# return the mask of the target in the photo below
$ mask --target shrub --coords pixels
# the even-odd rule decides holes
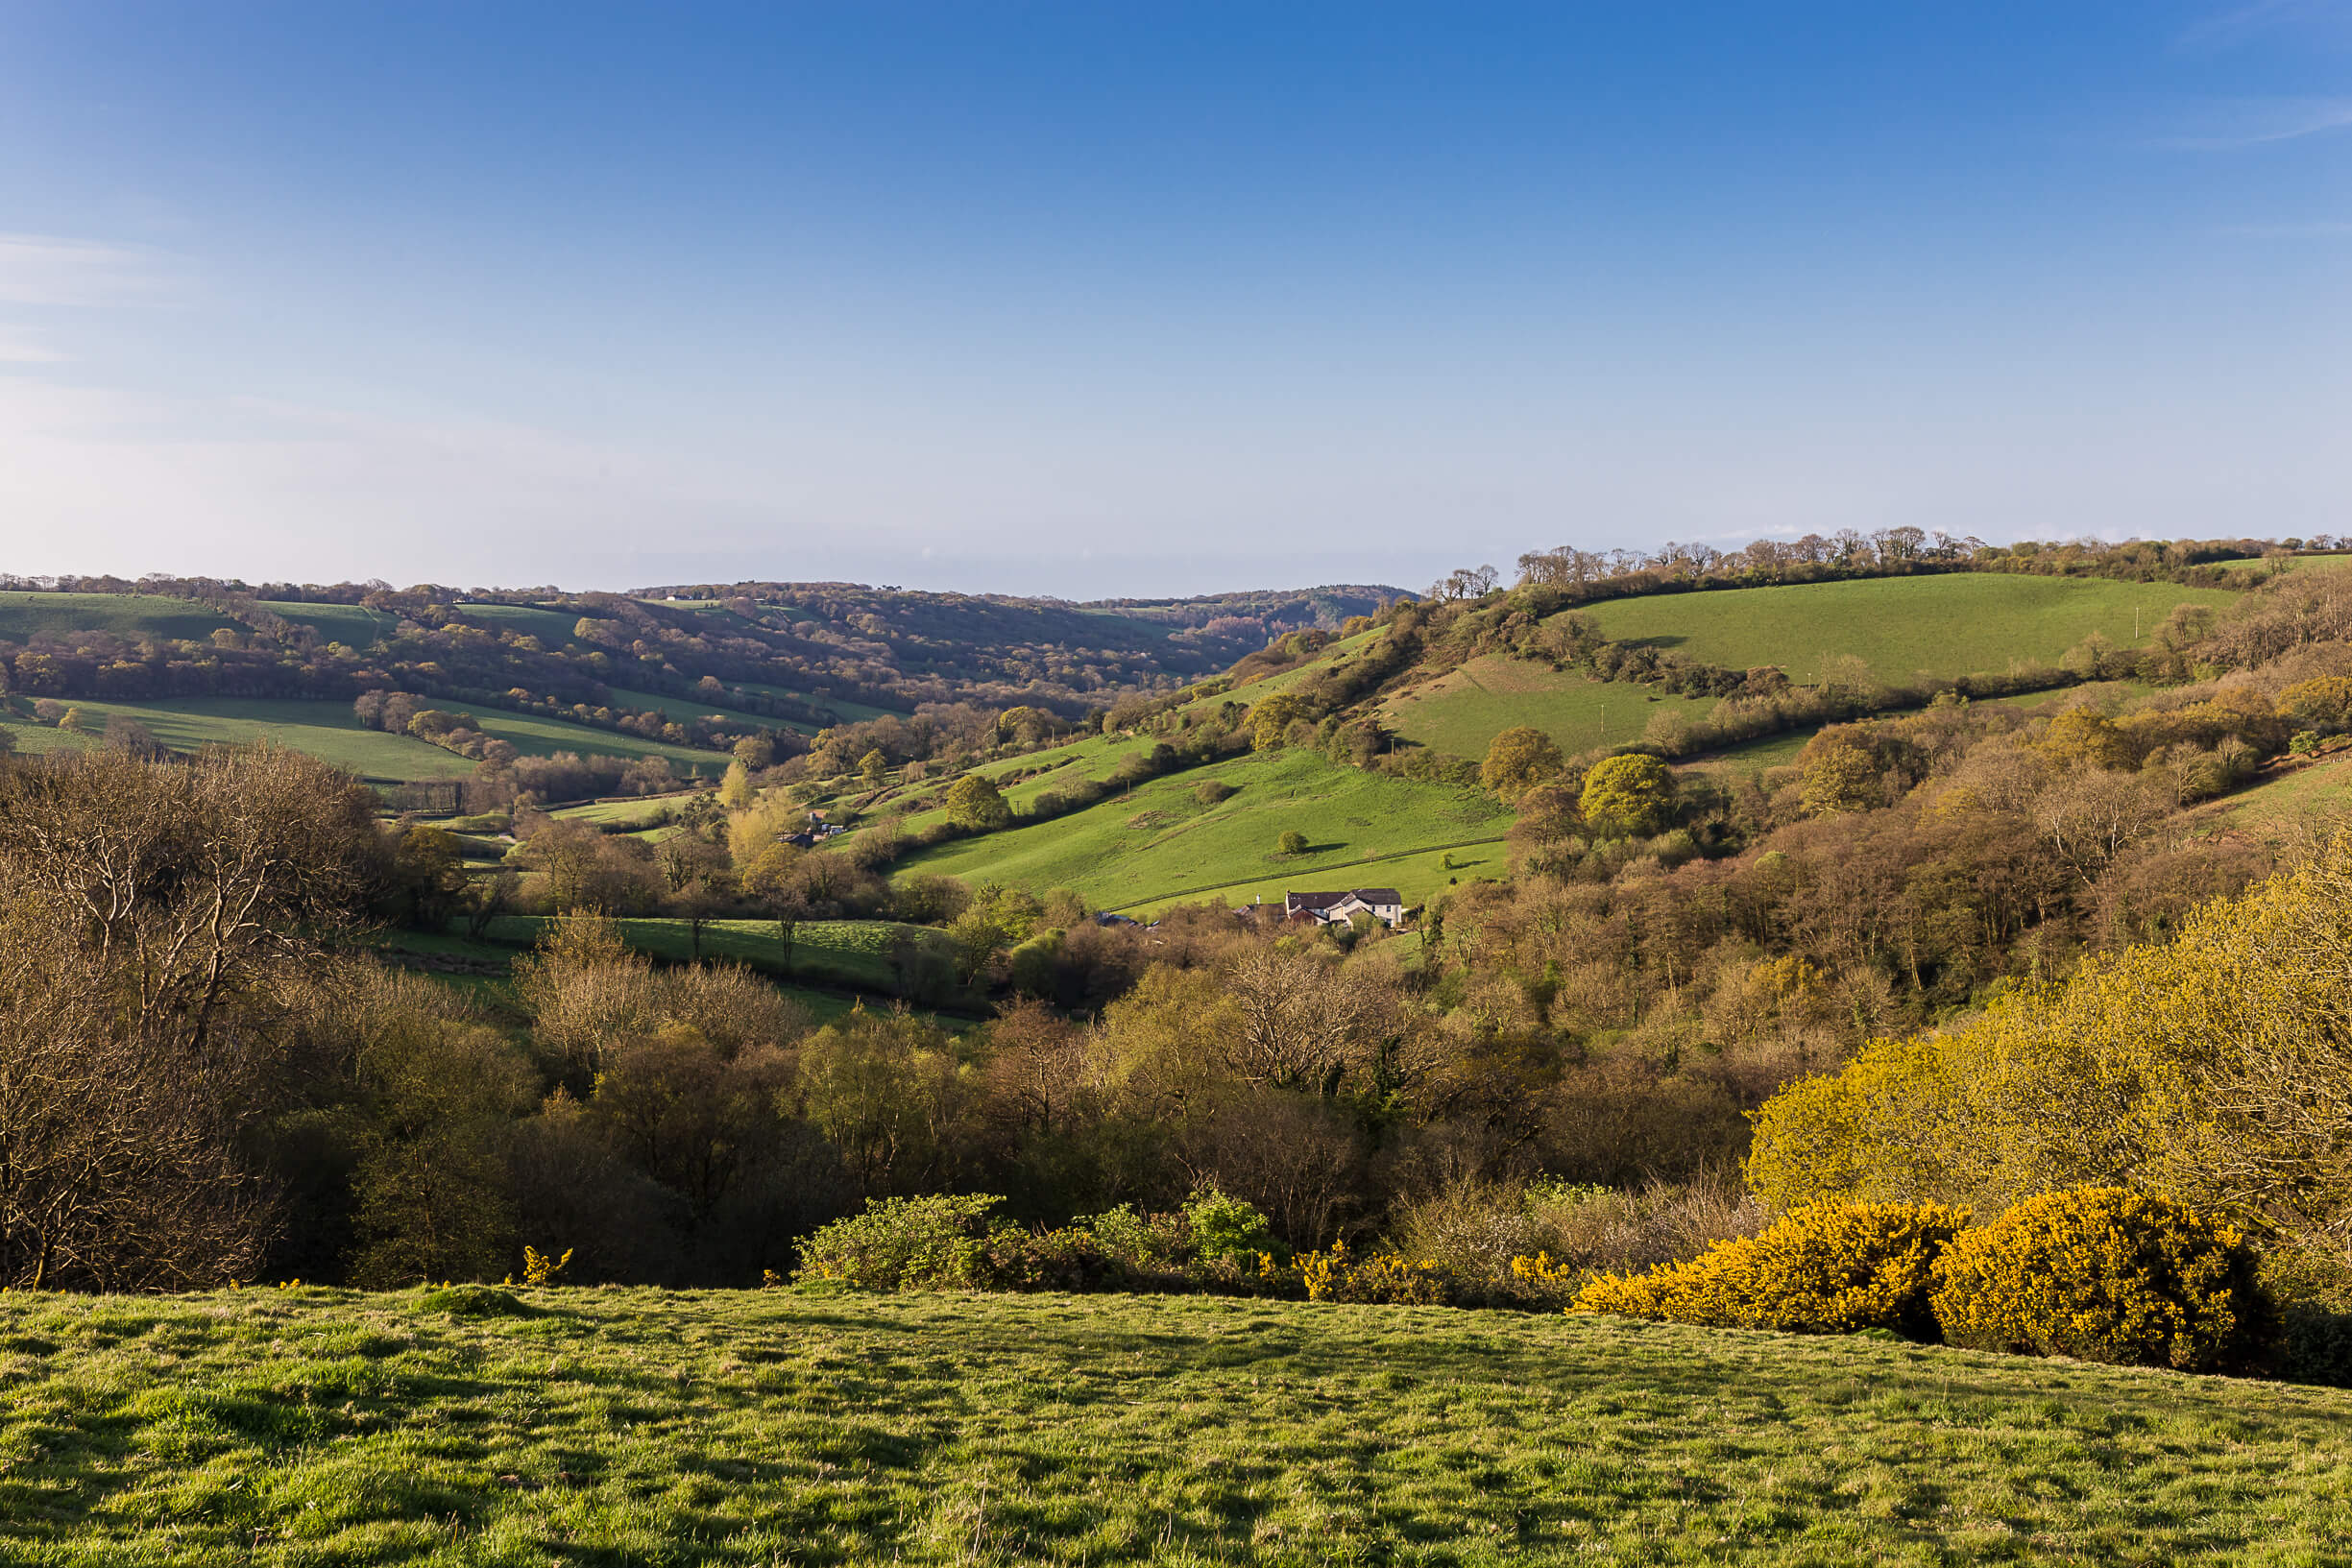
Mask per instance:
[[[1432,1261],[1414,1262],[1394,1253],[1376,1253],[1360,1258],[1350,1253],[1344,1242],[1335,1242],[1328,1251],[1304,1254],[1297,1259],[1297,1267],[1308,1300],[1386,1305],[1451,1305],[1455,1297],[1454,1276]]]
[[[1941,1207],[1867,1204],[1816,1207],[1794,1212],[1754,1237],[1719,1243],[1699,1258],[1637,1275],[1600,1274],[1580,1291],[1571,1310],[1719,1326],[1833,1333],[1878,1328],[1931,1339],[1936,1324],[1928,1304],[1936,1257],[1966,1222],[1966,1213]]]
[[[1212,1186],[1197,1192],[1185,1206],[1184,1216],[1190,1231],[1195,1258],[1205,1264],[1224,1259],[1249,1261],[1258,1254],[1281,1251],[1265,1215],[1248,1201],[1230,1197]]]
[[[2255,1279],[2256,1255],[2234,1227],[2181,1204],[2123,1188],[2077,1188],[2032,1198],[1955,1242],[1939,1261],[1933,1309],[1947,1339],[1955,1344],[2120,1364],[2164,1365],[2200,1372],[2248,1364],[2269,1336],[2269,1314]]]
[[[1231,797],[1236,792],[1236,787],[1222,781],[1208,780],[1198,784],[1193,791],[1194,797],[1203,807],[1213,807]]]
[[[824,1225],[801,1243],[800,1273],[803,1278],[840,1281],[865,1290],[978,1288],[989,1282],[988,1244],[993,1229],[990,1217],[1003,1200],[995,1195],[938,1195],[906,1198],[869,1198],[863,1213]]]
[[[1286,856],[1305,854],[1308,848],[1308,841],[1302,832],[1295,830],[1283,832],[1278,840],[1278,853]]]
[[[1122,1204],[1080,1222],[1091,1232],[1096,1247],[1136,1275],[1177,1274],[1198,1255],[1193,1226],[1183,1214],[1139,1214],[1129,1205]]]

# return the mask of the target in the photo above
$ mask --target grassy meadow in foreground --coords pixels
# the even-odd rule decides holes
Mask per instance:
[[[1190,1298],[521,1291],[521,1315],[451,1315],[425,1294],[258,1290],[178,1298],[10,1296],[0,1300],[0,1561],[47,1564],[1295,1563],[2341,1563],[2352,1530],[2352,1393],[2014,1359],[1857,1339],[1812,1339],[1553,1316]]]

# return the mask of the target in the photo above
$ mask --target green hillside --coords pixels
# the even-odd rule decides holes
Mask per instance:
[[[2352,1529],[2352,1393],[1878,1342],[1683,1329],[1618,1320],[1207,1298],[841,1294],[820,1287],[732,1292],[556,1289],[436,1293],[255,1289],[164,1298],[10,1294],[0,1302],[0,1360],[11,1385],[0,1417],[0,1556],[54,1565],[1013,1563],[1318,1564],[1953,1564],[1985,1562],[2316,1564],[2340,1561]]]
[[[368,778],[382,781],[454,779],[470,775],[473,762],[421,740],[362,728],[348,703],[256,699],[179,699],[155,702],[74,700],[66,705],[83,712],[89,727],[89,743],[95,743],[109,716],[119,715],[144,725],[164,746],[189,751],[213,743],[249,744],[265,738]],[[34,725],[16,725],[20,746],[32,741],[46,749],[78,742],[66,732]]]
[[[1583,611],[1613,640],[1650,642],[1703,662],[1737,668],[1778,663],[1797,682],[1809,683],[1836,657],[1857,657],[1890,684],[2008,669],[2034,662],[2055,665],[2069,648],[2096,632],[2119,646],[2140,646],[2177,604],[2190,603],[2219,607],[2239,596],[2231,591],[2083,578],[1956,573],[1649,596],[1607,602]]]
[[[1066,886],[1106,908],[1155,906],[1184,896],[1219,896],[1237,903],[1269,888],[1365,884],[1396,885],[1411,900],[1425,897],[1445,880],[1431,856],[1398,863],[1388,856],[1501,838],[1511,817],[1482,792],[1415,783],[1331,763],[1314,753],[1288,750],[1259,753],[1162,778],[1065,817],[946,844],[906,857],[897,870],[941,873],[1039,892]],[[1200,785],[1212,780],[1233,786],[1237,793],[1214,807],[1196,798]],[[1296,830],[1310,840],[1307,854],[1283,857],[1275,848],[1283,832]],[[1049,786],[1046,780],[1013,795],[1016,800]]]
[[[1581,610],[1612,640],[1655,645],[1699,662],[1739,669],[1773,663],[1803,685],[1829,672],[1834,660],[1857,659],[1888,685],[2058,664],[2067,651],[2096,632],[2119,646],[2142,645],[2177,604],[2225,605],[2236,591],[2103,580],[1979,574],[1944,574],[1661,595],[1606,602]],[[1646,683],[1603,681],[1532,661],[1491,654],[1384,698],[1382,720],[1406,739],[1462,757],[1477,758],[1501,730],[1521,724],[1542,729],[1569,753],[1639,738],[1652,717],[1661,712],[1704,717],[1715,700],[1683,698]],[[1745,767],[1787,760],[1804,738],[1772,736],[1713,759]]]
[[[747,681],[731,682],[746,690],[770,696],[793,698],[831,710],[845,721],[853,722],[891,715],[894,711],[834,696],[815,694],[789,687]]]
[[[324,637],[354,648],[369,648],[395,631],[400,618],[392,613],[356,605],[326,604],[292,601],[255,601],[261,606],[289,621],[313,628]]]
[[[656,711],[672,720],[684,722],[706,716],[722,716],[748,728],[778,727],[780,721],[761,715],[744,713],[725,706],[694,698],[673,696],[648,691],[611,687],[614,705],[640,711]],[[805,730],[809,726],[786,726]]]
[[[201,640],[216,630],[235,624],[201,604],[182,599],[145,594],[64,593],[0,591],[0,639],[23,639],[36,634],[61,635],[79,631],[105,631],[126,637],[141,635]]]
[[[453,608],[468,620],[504,631],[509,630],[537,637],[548,647],[562,647],[574,642],[573,630],[581,616],[580,613],[548,609],[536,606],[471,601],[461,601]]]
[[[375,780],[424,780],[463,778],[474,770],[473,761],[420,740],[362,728],[349,704],[339,702],[230,698],[187,698],[145,703],[75,699],[66,705],[84,712],[94,737],[109,715],[119,714],[145,725],[160,742],[176,749],[192,750],[208,743],[249,744],[264,737]],[[546,756],[559,751],[625,757],[663,756],[686,769],[714,773],[726,765],[722,755],[532,715],[482,708],[473,711],[483,733],[510,741],[527,755]],[[70,736],[40,726],[12,722],[23,750],[45,750],[77,743]]]
[[[2267,838],[2324,833],[2352,824],[2352,747],[2340,739],[2322,756],[2309,762],[2282,767],[2244,789],[2198,808],[2191,819],[2196,832],[2236,832]]]
[[[1440,677],[1389,697],[1380,707],[1382,721],[1403,738],[1470,760],[1481,757],[1497,733],[1523,724],[1545,731],[1568,754],[1639,738],[1652,714],[1666,711],[1699,716],[1714,707],[1713,699],[1685,699],[1640,683],[1604,682],[1577,672],[1555,670],[1546,663],[1496,655],[1475,659]]]

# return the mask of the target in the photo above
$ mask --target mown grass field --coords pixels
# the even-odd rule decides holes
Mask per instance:
[[[1683,698],[1643,684],[1603,682],[1574,671],[1557,671],[1545,663],[1498,656],[1477,658],[1434,680],[1386,698],[1380,709],[1382,720],[1404,738],[1442,752],[1477,760],[1502,730],[1525,724],[1542,730],[1568,755],[1639,738],[1653,714],[1675,712],[1695,719],[1714,709],[1714,700]]]
[[[452,1316],[424,1293],[253,1289],[173,1298],[0,1297],[0,1559],[25,1564],[525,1565],[982,1563],[1519,1564],[2340,1564],[2352,1534],[2352,1393],[2043,1363],[1860,1339],[1812,1339],[1564,1317],[1197,1298],[915,1296],[554,1289],[515,1292],[526,1315]]]
[[[558,808],[548,814],[560,818],[595,822],[610,831],[640,832],[660,825],[667,812],[684,803],[686,797],[650,797],[640,800],[612,800]]]
[[[940,873],[1038,892],[1066,886],[1104,908],[1153,907],[1180,898],[1221,897],[1235,903],[1267,889],[1394,884],[1415,901],[1443,884],[1419,865],[1383,857],[1501,837],[1511,816],[1482,792],[1415,783],[1337,765],[1311,752],[1284,750],[1255,754],[1158,779],[1068,816],[946,844],[905,857],[896,870]],[[1235,786],[1237,793],[1216,806],[1202,805],[1194,792],[1212,779]],[[1307,853],[1284,857],[1276,847],[1285,831],[1301,832],[1310,843]],[[1012,793],[1015,800],[1051,785],[1046,781]]]
[[[119,713],[143,724],[165,745],[188,751],[208,743],[249,744],[263,737],[376,780],[460,779],[473,773],[474,762],[421,740],[362,728],[348,703],[288,699],[185,698],[137,702],[74,699],[66,704],[83,712],[95,737],[109,715]],[[526,755],[548,756],[560,751],[634,758],[656,754],[669,759],[682,769],[716,777],[728,760],[723,755],[533,715],[484,708],[468,708],[484,733],[509,741]],[[43,733],[38,725],[19,724],[19,739]],[[52,739],[40,743],[46,750],[74,742]]]
[[[105,631],[125,637],[138,635],[195,640],[235,624],[201,604],[174,597],[147,594],[57,593],[18,591],[0,591],[0,637],[20,641],[36,633],[61,635],[79,631]]]
[[[2119,646],[2141,645],[2176,605],[2186,602],[2219,607],[2238,597],[2233,591],[2086,579],[1956,573],[1951,574],[1671,594],[1607,602],[1583,610],[1610,639],[1663,645],[1693,659],[1735,668],[1777,663],[1800,684],[1815,679],[1839,656],[1858,658],[1889,684],[2009,669],[2032,662],[2055,665],[2067,650],[2096,632]]]
[[[65,706],[81,711],[89,728],[86,738],[78,742],[68,732],[33,725],[17,725],[20,745],[37,737],[49,749],[70,744],[97,744],[108,717],[118,714],[143,724],[162,744],[182,751],[214,743],[250,744],[265,738],[368,778],[382,781],[451,779],[469,776],[474,763],[424,741],[363,728],[348,703],[276,699],[187,698],[145,701],[69,700]]]

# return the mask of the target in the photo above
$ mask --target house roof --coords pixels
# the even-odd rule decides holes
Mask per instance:
[[[1331,891],[1286,893],[1286,906],[1292,909],[1323,909],[1331,907],[1352,897],[1367,905],[1401,905],[1402,901],[1394,888],[1361,888]]]

